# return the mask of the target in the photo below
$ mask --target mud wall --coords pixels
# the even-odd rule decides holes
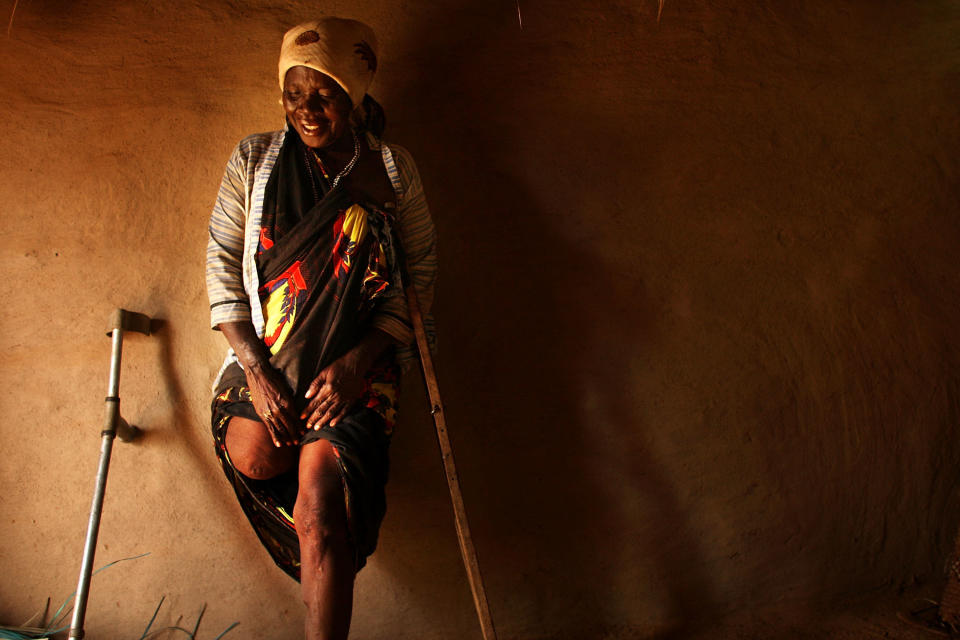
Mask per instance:
[[[624,638],[687,629],[704,616],[784,600],[812,602],[938,578],[957,523],[959,304],[960,9],[953,2],[667,2],[658,25],[656,2],[523,2],[514,2],[363,2],[323,3],[321,11],[367,20],[380,35],[382,66],[373,90],[391,118],[387,138],[408,147],[418,161],[442,242],[439,368],[468,508],[501,638]],[[164,320],[160,332],[126,341],[121,389],[124,415],[147,431],[142,443],[115,447],[96,564],[149,552],[95,577],[88,619],[90,638],[136,637],[164,594],[159,622],[169,625],[209,604],[201,638],[239,621],[236,638],[297,638],[302,621],[297,586],[273,566],[246,525],[212,453],[206,406],[225,343],[208,329],[202,263],[206,223],[224,163],[241,136],[281,125],[274,70],[281,32],[318,10],[295,2],[67,2],[25,0],[1,5],[0,64],[2,279],[0,539],[0,623],[21,623],[52,597],[56,605],[75,585],[95,469],[110,346],[102,330],[113,307],[124,306]],[[357,638],[478,638],[421,384],[408,376],[380,549],[358,579],[354,630]]]

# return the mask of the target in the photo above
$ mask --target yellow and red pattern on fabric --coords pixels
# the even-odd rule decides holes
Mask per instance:
[[[333,232],[335,241],[333,250],[334,276],[338,278],[350,271],[357,248],[369,232],[367,213],[360,205],[354,204],[341,213],[334,224]],[[382,245],[378,243],[375,248],[375,252],[366,266],[363,283],[365,294],[369,300],[385,292],[389,285],[387,277],[387,257]]]
[[[262,227],[260,231],[258,248],[257,252],[258,254],[273,247],[274,243],[270,236],[270,230],[266,227]]]
[[[348,272],[352,265],[352,258],[359,244],[364,238],[368,232],[367,213],[360,205],[353,204],[338,216],[334,224],[333,231],[335,242],[333,250],[334,268],[334,277],[338,278]]]
[[[363,284],[365,290],[370,298],[376,297],[385,291],[390,284],[385,274],[387,267],[387,257],[382,245],[378,244],[376,258],[370,262],[366,271]]]
[[[376,368],[368,374],[365,384],[365,389],[361,398],[365,407],[378,413],[384,419],[384,433],[390,436],[393,432],[398,414],[399,377],[395,366],[385,366]]]
[[[344,500],[348,526],[352,528],[353,516],[353,511],[350,490],[349,492],[344,484]],[[342,455],[338,448],[334,447],[332,449],[339,466],[343,466]],[[295,522],[294,527],[295,529]]]
[[[298,303],[307,290],[307,285],[301,270],[302,262],[298,260],[278,277],[261,287],[261,295],[267,295],[263,308],[265,323],[264,342],[273,354],[278,353],[293,326],[296,319]]]

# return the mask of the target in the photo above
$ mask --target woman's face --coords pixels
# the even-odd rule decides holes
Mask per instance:
[[[318,149],[330,146],[344,135],[350,128],[349,117],[352,105],[349,97],[339,84],[328,76],[308,67],[294,66],[286,73],[282,95],[282,101],[288,120],[308,147]]]

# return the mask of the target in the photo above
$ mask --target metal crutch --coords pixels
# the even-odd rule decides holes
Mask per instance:
[[[119,414],[119,380],[123,335],[123,331],[135,331],[149,336],[151,320],[148,316],[118,308],[112,314],[107,334],[112,337],[112,352],[104,427],[101,433],[102,438],[99,464],[89,521],[69,636],[70,640],[84,638],[84,619],[101,516],[106,483],[114,437],[119,436],[122,441],[129,442],[138,436],[139,428],[129,425]]]

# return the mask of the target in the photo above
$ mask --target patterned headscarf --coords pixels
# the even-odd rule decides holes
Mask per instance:
[[[331,17],[325,17],[318,20],[305,23],[291,29],[284,35],[278,67],[281,91],[287,71],[294,66],[305,66],[330,76],[346,91],[355,107],[360,105],[377,69],[377,43],[375,35],[370,27],[356,20]]]

